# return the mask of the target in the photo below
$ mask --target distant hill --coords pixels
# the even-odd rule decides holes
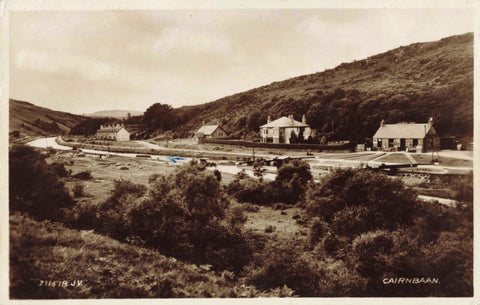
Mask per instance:
[[[321,72],[292,78],[222,98],[205,104],[178,108],[173,111],[180,122],[174,131],[178,137],[188,136],[201,126],[202,122],[213,123],[219,121],[228,132],[237,136],[254,135],[258,126],[265,123],[268,115],[275,119],[292,113],[297,121],[306,113],[308,123],[322,133],[330,134],[332,139],[345,139],[362,141],[366,138],[373,136],[383,117],[388,124],[401,121],[426,122],[429,117],[434,117],[436,129],[444,136],[472,137],[473,133],[473,33],[468,33],[431,42],[416,43],[363,59],[341,65]]]
[[[71,128],[85,120],[86,120],[86,117],[58,111],[51,110],[47,108],[37,106],[28,102],[9,99],[9,132],[19,131],[20,136],[45,136],[65,134],[69,132]]]
[[[105,111],[100,111],[89,114],[84,115],[90,117],[108,117],[115,118],[119,119],[128,118],[128,116],[129,112],[131,116],[134,116],[143,115],[143,112],[138,111],[126,110],[109,110]]]

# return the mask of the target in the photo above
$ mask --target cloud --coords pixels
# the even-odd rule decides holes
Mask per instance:
[[[22,50],[19,54],[14,56],[14,64],[16,68],[51,73],[61,73],[93,80],[107,79],[111,79],[119,76],[119,70],[113,65],[108,64],[103,61],[81,55],[46,52],[40,52],[29,50]]]
[[[174,26],[175,27],[168,27],[163,30],[159,39],[157,39],[154,45],[154,50],[166,53],[177,50],[184,50],[213,53],[223,53],[231,51],[231,45],[227,36],[218,32],[199,30],[200,29],[178,27]]]

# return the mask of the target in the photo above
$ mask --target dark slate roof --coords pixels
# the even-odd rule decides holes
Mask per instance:
[[[419,124],[415,123],[401,123],[397,124],[386,124],[378,129],[373,138],[417,138],[421,139],[425,137],[425,136],[429,131],[431,127],[428,123],[423,123]]]

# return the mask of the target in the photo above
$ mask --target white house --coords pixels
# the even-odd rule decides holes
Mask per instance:
[[[102,125],[101,124],[100,129],[97,130],[96,134],[96,138],[99,139],[103,140],[124,141],[129,141],[130,139],[130,133],[122,126],[124,125],[116,124],[111,126],[107,125]]]
[[[301,122],[294,120],[293,115],[289,115],[288,117],[282,117],[273,121],[272,122],[270,116],[268,116],[267,122],[268,123],[260,126],[260,134],[262,142],[281,143],[291,143],[291,138],[294,132],[296,137],[303,136],[304,141],[308,140],[309,137],[314,135],[310,126],[306,122],[305,114],[303,117]]]

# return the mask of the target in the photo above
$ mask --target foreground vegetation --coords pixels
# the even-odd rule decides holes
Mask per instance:
[[[49,165],[37,151],[29,147],[15,146],[10,151],[10,231],[11,298],[181,297],[334,296],[473,296],[473,192],[472,177],[468,175],[451,186],[456,189],[457,208],[418,201],[414,192],[400,181],[375,172],[349,169],[331,172],[318,183],[313,182],[307,163],[297,161],[285,164],[274,181],[263,181],[262,164],[255,164],[255,173],[259,179],[250,178],[241,172],[226,184],[220,173],[207,171],[203,166],[194,163],[182,166],[170,174],[152,175],[147,183],[116,180],[110,193],[103,201],[88,200],[80,178],[91,179],[90,173],[75,178],[66,164],[53,163]],[[285,215],[293,209],[296,231],[282,236],[274,225],[265,226],[263,232],[248,229],[249,216],[259,212],[260,204],[263,213],[269,210]],[[85,286],[62,289],[38,286],[41,280],[85,280]],[[392,278],[437,278],[439,283],[385,284]],[[67,178],[76,180],[70,191],[63,183]],[[29,179],[22,179],[21,172],[29,174]]]

